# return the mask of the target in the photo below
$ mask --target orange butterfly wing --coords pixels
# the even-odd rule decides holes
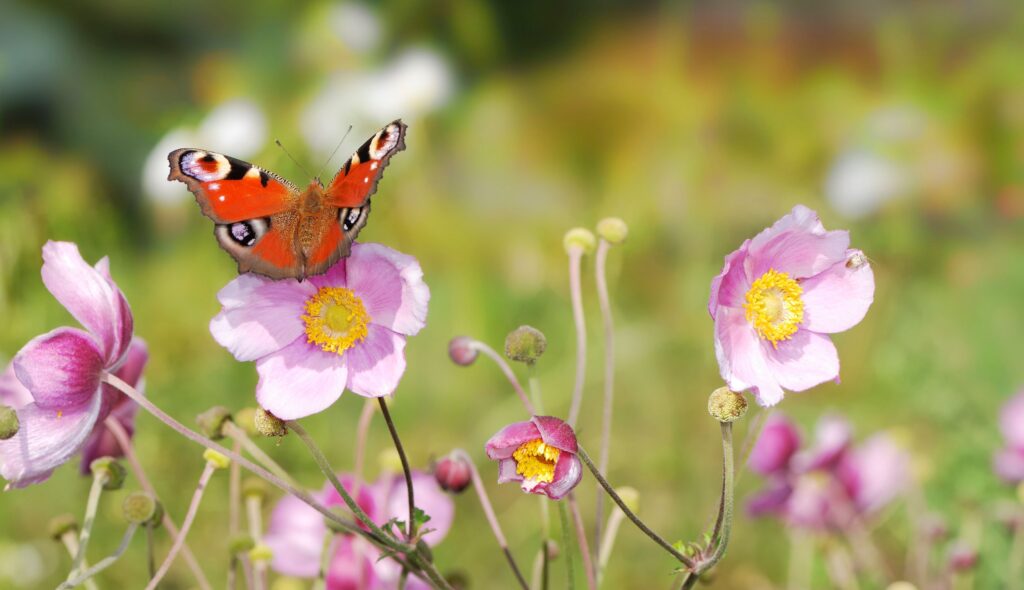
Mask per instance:
[[[404,140],[407,127],[401,120],[395,120],[361,145],[336,175],[325,191],[328,202],[336,208],[352,208],[364,205],[375,191],[384,169],[393,155],[405,148]]]

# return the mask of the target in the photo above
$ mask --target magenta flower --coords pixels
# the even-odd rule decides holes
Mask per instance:
[[[351,255],[340,260],[325,273],[301,282],[291,279],[276,281],[250,274],[238,276],[217,294],[224,309],[209,324],[214,338],[240,361],[255,361],[259,375],[256,396],[261,406],[282,420],[298,419],[327,409],[347,389],[365,397],[379,397],[394,392],[405,369],[404,340],[424,327],[430,290],[423,281],[421,269],[416,259],[377,244],[353,244]]]
[[[92,433],[86,441],[82,450],[82,458],[80,464],[80,473],[85,474],[90,473],[90,466],[93,460],[103,456],[118,457],[124,456],[124,452],[117,440],[105,424],[107,418],[112,418],[118,421],[130,438],[135,432],[135,418],[139,408],[138,404],[110,385],[103,383],[103,390],[105,409],[101,414],[104,418],[99,420]],[[131,341],[125,361],[120,367],[113,374],[143,394],[142,373],[148,360],[148,348],[141,338],[136,337]]]
[[[798,430],[789,419],[780,414],[773,414],[767,418],[757,441],[749,456],[748,464],[753,471],[762,475],[768,475],[784,471],[788,468],[789,462],[801,445],[801,438]]]
[[[488,458],[499,461],[499,483],[519,481],[524,492],[547,495],[550,499],[559,500],[578,484],[582,477],[582,464],[577,454],[578,450],[576,437],[571,427],[560,419],[548,416],[535,416],[528,421],[510,424],[490,438],[485,445]]]
[[[1000,429],[1006,442],[1006,446],[995,454],[993,466],[998,476],[1007,482],[1013,484],[1024,482],[1024,391],[1021,391],[1005,403],[1001,410],[999,420]]]
[[[870,265],[861,251],[849,249],[849,236],[847,231],[826,231],[815,212],[799,204],[788,214],[728,255],[721,273],[712,280],[708,309],[715,323],[715,347],[722,377],[734,391],[753,390],[759,403],[771,407],[783,398],[783,389],[802,391],[826,381],[839,378],[839,363],[836,350],[827,334],[844,331],[857,324],[864,316],[873,299],[874,281]]]
[[[298,577],[311,578],[318,574],[327,527],[322,516],[313,509],[293,496],[286,496],[279,501],[273,511],[265,540],[273,552],[271,567],[278,573]],[[363,588],[379,590],[393,590],[397,588],[402,568],[392,560],[383,559],[379,550],[360,537],[352,535],[337,535],[327,578],[328,590]],[[355,499],[362,509],[380,526],[392,519],[408,520],[408,509],[404,477],[386,474],[373,483],[361,485]],[[413,483],[416,505],[431,517],[423,527],[427,531],[422,537],[428,545],[435,546],[446,536],[454,518],[454,505],[429,474],[413,470]],[[343,505],[340,495],[329,484],[313,496],[326,506]],[[410,577],[405,588],[420,590],[430,588],[427,583],[415,577]],[[354,477],[343,474],[338,476],[346,490],[352,494],[356,487]]]
[[[82,258],[75,243],[49,242],[43,248],[42,279],[48,290],[87,330],[63,327],[34,338],[18,352],[12,362],[17,379],[31,393],[33,401],[17,409],[21,427],[16,436],[0,443],[0,473],[9,483],[9,487],[22,487],[48,479],[53,470],[81,450],[99,422],[108,414],[115,400],[100,383],[104,372],[115,371],[124,364],[132,338],[133,319],[125,297],[110,277],[108,260],[104,258],[94,267],[88,265]]]

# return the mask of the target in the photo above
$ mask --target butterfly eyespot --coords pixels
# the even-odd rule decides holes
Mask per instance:
[[[223,237],[229,240],[238,246],[247,247],[251,247],[266,233],[269,228],[269,219],[253,219],[245,221],[233,223],[228,225],[220,226],[223,230]]]
[[[341,209],[339,213],[339,219],[342,224],[343,230],[347,232],[354,228],[357,224],[363,212],[363,207],[355,207],[357,208],[345,209]]]

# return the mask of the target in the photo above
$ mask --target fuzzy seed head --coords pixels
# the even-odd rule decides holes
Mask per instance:
[[[747,402],[742,394],[731,391],[728,387],[720,387],[712,392],[708,401],[708,410],[712,417],[722,423],[727,423],[735,421],[744,415],[747,409]]]
[[[546,349],[546,338],[542,332],[530,326],[523,325],[509,333],[505,342],[505,354],[511,360],[521,362],[532,365],[542,356]]]
[[[622,219],[614,217],[608,217],[599,221],[597,225],[597,233],[603,239],[612,244],[618,244],[624,241],[628,234],[628,227]]]
[[[256,431],[260,434],[266,437],[282,437],[286,435],[288,431],[284,421],[262,408],[257,408],[254,422]]]

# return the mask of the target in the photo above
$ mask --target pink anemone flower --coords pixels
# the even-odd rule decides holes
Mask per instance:
[[[874,280],[870,265],[861,251],[849,249],[848,231],[826,231],[814,211],[798,204],[790,213],[727,256],[721,273],[712,280],[708,310],[715,323],[714,342],[721,375],[734,391],[752,390],[761,406],[772,406],[782,399],[784,389],[802,391],[839,376],[839,364],[837,352],[828,334],[847,330],[861,321],[873,300]]]
[[[561,499],[578,484],[582,477],[582,465],[578,455],[577,440],[574,431],[568,424],[558,418],[547,416],[535,416],[528,421],[514,423],[505,427],[487,441],[485,448],[490,459],[499,461],[499,483],[519,481],[524,492],[546,495],[553,500]]]
[[[210,323],[211,334],[240,361],[256,361],[259,378],[255,397],[262,407],[281,419],[293,420],[328,409],[348,389],[367,398],[393,394],[405,369],[404,351],[406,336],[415,335],[425,324],[430,291],[422,278],[422,271],[416,259],[378,244],[353,244],[350,257],[342,259],[324,273],[302,282],[292,279],[276,281],[248,273],[235,278],[217,294],[223,309]]]
[[[1006,482],[1014,484],[1024,482],[1024,391],[1021,391],[1005,403],[1001,409],[999,421],[1001,431],[1007,445],[996,453],[993,460],[993,467],[998,476]]]
[[[55,468],[80,451],[109,412],[120,394],[100,384],[103,373],[118,371],[125,363],[132,340],[133,318],[126,299],[110,276],[108,259],[104,258],[93,267],[85,263],[74,243],[50,241],[43,248],[42,279],[48,290],[87,330],[63,327],[34,338],[19,351],[11,363],[17,378],[34,400],[16,409],[21,428],[13,438],[0,442],[0,473],[9,483],[9,487],[22,487],[46,480]]]
[[[316,511],[293,496],[286,496],[279,501],[273,511],[265,540],[273,552],[271,567],[279,574],[311,579],[318,574],[327,527],[322,516]],[[383,559],[380,550],[356,535],[340,534],[334,539],[334,551],[327,574],[327,590],[371,589],[376,590],[396,590],[399,585],[401,567],[391,559]],[[354,494],[357,503],[379,526],[392,519],[408,520],[408,509],[404,478],[400,475],[384,474],[375,483],[357,486],[352,475],[343,474],[338,477],[347,491]],[[414,470],[412,474],[415,504],[431,518],[422,528],[427,531],[422,538],[430,547],[439,544],[450,529],[454,518],[454,503],[429,474]],[[328,484],[313,496],[326,506],[344,506],[339,494]],[[417,590],[431,588],[426,582],[410,575],[406,589]]]

